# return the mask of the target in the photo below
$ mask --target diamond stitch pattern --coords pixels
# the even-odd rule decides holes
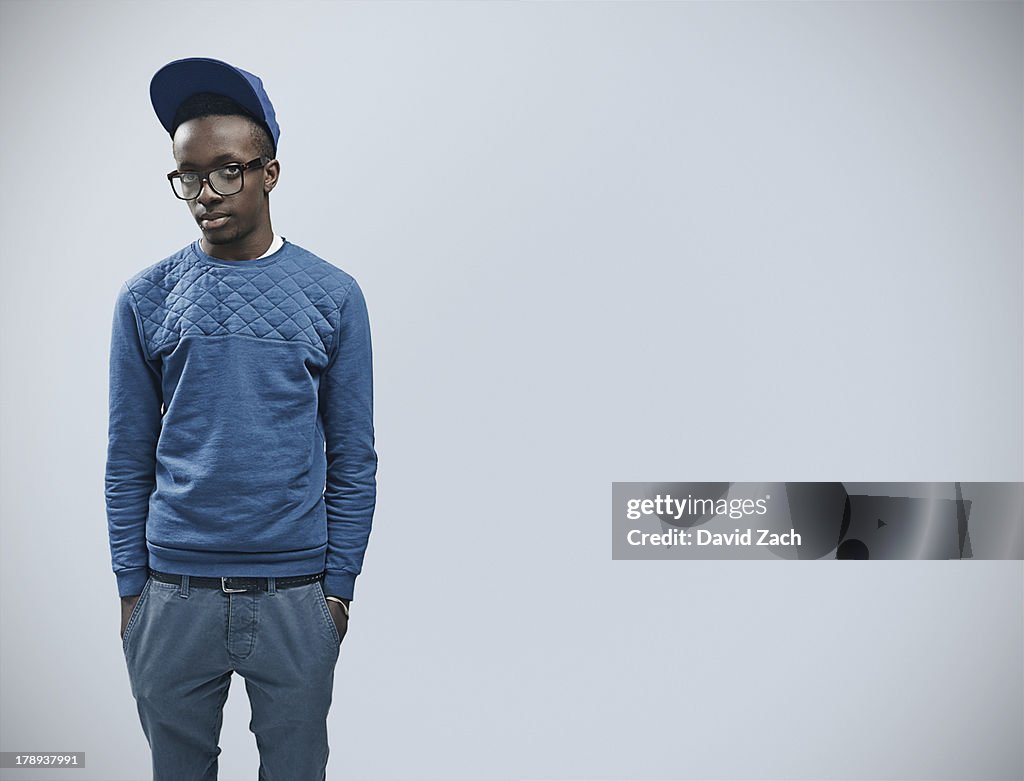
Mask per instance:
[[[185,336],[213,336],[239,334],[261,338],[306,342],[326,354],[331,355],[340,308],[352,280],[346,272],[289,242],[280,252],[289,253],[273,264],[256,268],[236,269],[203,263],[192,245],[141,272],[128,282],[137,302],[149,355],[154,358],[161,352],[172,349]]]

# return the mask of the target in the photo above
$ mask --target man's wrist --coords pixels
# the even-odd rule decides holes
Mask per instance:
[[[328,595],[325,597],[328,601],[332,601],[342,604],[346,617],[348,617],[349,613],[349,606],[350,600],[344,598]]]

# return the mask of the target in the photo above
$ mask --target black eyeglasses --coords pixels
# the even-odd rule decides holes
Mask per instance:
[[[265,155],[244,164],[230,163],[205,173],[199,172],[185,172],[173,171],[167,174],[175,196],[184,200],[191,200],[197,198],[201,191],[204,180],[216,194],[223,196],[235,195],[244,188],[244,171],[262,167],[271,161]]]

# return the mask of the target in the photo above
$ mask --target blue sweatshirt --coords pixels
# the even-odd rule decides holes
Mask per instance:
[[[199,240],[127,279],[116,297],[110,350],[109,419],[105,495],[111,557],[120,596],[140,594],[150,569],[199,576],[290,576],[326,571],[324,593],[351,599],[367,545],[375,505],[377,457],[374,446],[371,342],[367,308],[361,289],[351,275],[288,240],[276,253],[254,260],[224,261],[205,254]]]

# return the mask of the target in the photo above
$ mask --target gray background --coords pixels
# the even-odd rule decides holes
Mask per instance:
[[[374,335],[379,496],[375,525],[338,668],[329,775],[340,780],[1021,778],[1024,717],[1024,574],[1022,562],[612,562],[609,541],[611,481],[990,481],[1024,479],[1022,443],[1022,154],[1024,6],[1019,3],[3,3],[0,21],[2,285],[2,751],[86,750],[88,769],[55,776],[113,780],[148,778],[149,759],[118,642],[119,605],[109,557],[103,501],[109,326],[121,281],[198,237],[196,225],[163,180],[174,161],[147,98],[150,75],[171,58],[215,55],[261,74],[280,114],[282,179],[271,200],[275,230],[354,274],[366,292]],[[236,676],[225,713],[221,779],[254,779],[258,761],[242,681]],[[3,779],[42,778],[44,773],[4,771]]]

